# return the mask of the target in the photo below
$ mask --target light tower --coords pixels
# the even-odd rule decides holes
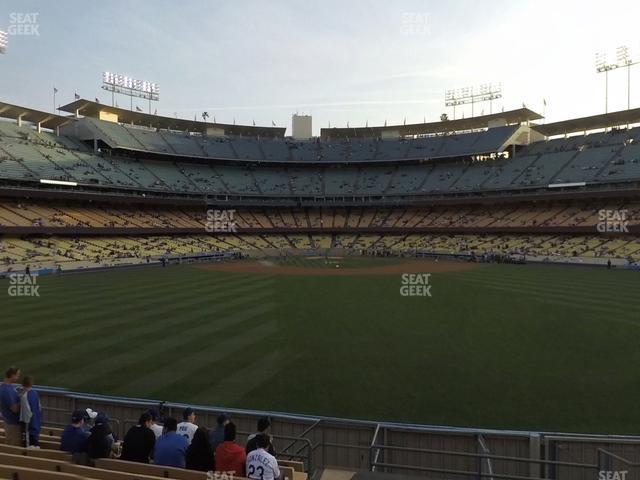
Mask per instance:
[[[638,64],[638,61],[634,62],[632,60],[627,46],[619,46],[616,50],[616,63],[611,63],[607,62],[607,54],[600,52],[596,53],[596,71],[599,73],[605,72],[605,113],[608,113],[608,73],[612,70],[623,67],[627,68],[627,80],[628,84],[627,91],[627,109],[630,109],[630,70],[631,66]]]
[[[0,30],[0,54],[2,54],[6,53],[6,48],[8,44],[8,36],[6,32]]]
[[[502,86],[500,83],[496,85],[490,83],[481,85],[474,90],[473,86],[454,90],[450,89],[445,92],[445,106],[449,106],[453,107],[453,118],[455,121],[456,115],[456,106],[460,105],[471,104],[472,112],[472,118],[475,113],[474,105],[476,103],[489,101],[490,105],[490,113],[492,113],[492,102],[497,99],[502,98]]]

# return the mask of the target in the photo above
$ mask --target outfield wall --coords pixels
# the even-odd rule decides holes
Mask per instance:
[[[238,441],[242,443],[255,428],[258,417],[271,415],[275,446],[280,458],[303,460],[309,472],[319,468],[332,467],[353,470],[423,476],[445,480],[479,478],[520,480],[526,479],[599,480],[601,471],[626,472],[624,480],[640,480],[637,464],[640,460],[640,437],[572,434],[479,429],[387,423],[204,406],[191,405],[198,413],[197,424],[214,428],[218,412],[229,412],[238,428]],[[185,404],[77,393],[62,389],[39,387],[46,424],[60,426],[67,425],[72,410],[89,407],[109,414],[114,431],[122,438],[127,429],[136,424],[141,411],[152,407],[160,409],[165,416],[180,417]]]

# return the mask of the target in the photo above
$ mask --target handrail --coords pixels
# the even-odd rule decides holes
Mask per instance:
[[[607,450],[603,448],[598,448],[597,451],[599,460],[601,454],[617,460],[623,463],[629,467],[640,467],[640,463],[632,462],[627,459]]]
[[[301,438],[309,433],[318,425],[322,422],[322,419],[319,419],[301,433],[297,438]],[[285,452],[297,442],[298,441],[294,440],[281,451]]]
[[[376,446],[378,434],[380,430],[380,424],[377,424],[370,445],[371,451],[370,449],[369,470],[374,472],[376,468],[376,463],[378,460],[380,451],[380,447],[376,449],[375,454],[373,452],[373,448]]]
[[[431,467],[425,467],[405,465],[389,463],[381,463],[380,466],[391,468],[415,470],[416,471],[438,473],[444,474],[476,477],[481,479],[489,477],[506,480],[548,480],[543,478],[538,477],[504,474],[485,474],[481,472],[450,469]]]
[[[427,449],[408,447],[376,445],[377,448],[407,452],[431,454],[436,455],[445,455],[469,458],[486,458],[495,460],[508,461],[522,463],[549,464],[561,466],[586,468],[589,469],[595,469],[599,465],[592,464],[573,462],[536,459],[521,457],[505,456],[503,455],[453,451],[432,449]]]

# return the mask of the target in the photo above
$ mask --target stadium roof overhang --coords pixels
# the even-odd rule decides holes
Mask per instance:
[[[4,102],[0,102],[0,118],[12,119],[19,123],[23,121],[35,124],[41,128],[55,130],[61,126],[74,121],[74,117],[59,115],[54,113],[41,111]]]
[[[640,123],[640,108],[632,109],[614,112],[567,120],[541,125],[532,125],[533,129],[548,137],[553,136],[609,128],[624,125]]]
[[[381,137],[386,133],[393,133],[402,136],[409,136],[475,130],[485,128],[494,123],[499,124],[518,124],[543,119],[541,115],[525,107],[519,109],[474,117],[416,124],[349,128],[321,128],[321,135],[322,139],[333,138]]]
[[[83,116],[99,118],[101,113],[105,113],[117,116],[119,123],[143,126],[178,131],[205,132],[209,129],[222,129],[226,135],[248,136],[255,137],[284,137],[286,127],[267,127],[213,123],[155,115],[106,105],[93,101],[81,99],[60,107],[60,109],[78,116]]]

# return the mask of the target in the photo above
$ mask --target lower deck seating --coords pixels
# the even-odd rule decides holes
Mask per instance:
[[[92,461],[90,466],[78,465],[73,463],[70,455],[58,450],[32,449],[0,445],[0,475],[7,475],[5,478],[35,480],[43,479],[76,480],[86,479],[97,480],[156,480],[162,478],[168,478],[180,480],[207,480],[211,478],[207,473],[157,465],[136,463],[117,459],[97,459]],[[283,480],[306,480],[307,476],[301,462],[278,460]],[[237,480],[243,480],[243,477],[233,476]]]

